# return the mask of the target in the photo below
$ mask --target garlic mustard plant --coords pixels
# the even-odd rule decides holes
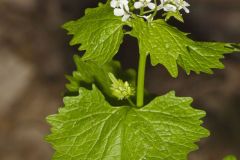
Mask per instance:
[[[213,74],[212,69],[220,69],[224,67],[220,61],[226,53],[240,52],[240,43],[212,42],[201,42],[190,39],[187,34],[170,25],[167,21],[171,18],[183,22],[183,13],[189,13],[189,3],[183,0],[109,0],[104,4],[100,3],[96,8],[87,9],[84,16],[77,20],[68,22],[63,26],[73,37],[69,45],[80,45],[79,51],[86,51],[82,56],[74,55],[76,69],[71,76],[67,76],[69,82],[66,86],[68,94],[63,100],[63,105],[59,110],[57,114],[48,116],[47,121],[52,126],[50,135],[45,138],[53,147],[55,151],[52,160],[59,160],[181,160],[186,160],[190,152],[194,151],[199,147],[195,144],[201,139],[209,136],[209,131],[202,126],[202,120],[206,113],[191,106],[192,98],[186,97],[177,97],[174,91],[154,98],[149,103],[145,101],[151,92],[146,92],[144,85],[145,77],[146,60],[149,56],[153,67],[160,64],[167,69],[170,75],[174,78],[178,77],[178,70],[180,66],[188,75],[192,72]],[[113,60],[119,49],[125,35],[130,35],[138,40],[139,50],[139,63],[137,73],[134,69],[122,70],[120,62]],[[130,27],[130,31],[123,30],[124,25]],[[229,159],[234,156],[229,156],[224,159]]]

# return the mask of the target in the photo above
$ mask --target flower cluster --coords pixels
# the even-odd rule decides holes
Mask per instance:
[[[114,15],[122,17],[122,21],[126,21],[130,18],[132,13],[133,13],[132,10],[130,12],[130,8],[139,9],[142,11],[140,15],[137,15],[146,19],[147,19],[152,16],[150,15],[145,15],[145,14],[157,11],[162,10],[166,12],[175,12],[179,11],[183,9],[186,13],[189,13],[190,12],[188,8],[186,8],[190,6],[190,4],[183,0],[154,0],[154,3],[152,2],[153,0],[142,0],[134,1],[134,3],[129,3],[132,1],[130,0],[112,0],[110,4],[113,9],[114,7]],[[132,5],[134,6],[129,6]],[[146,10],[147,7],[147,12]]]
[[[128,82],[124,82],[120,79],[116,79],[116,77],[111,73],[109,73],[109,77],[112,82],[111,91],[112,89],[112,94],[120,100],[127,99],[132,96],[133,96],[135,92],[134,88],[132,88]]]

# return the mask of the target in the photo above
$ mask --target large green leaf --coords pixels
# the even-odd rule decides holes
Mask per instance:
[[[66,76],[70,83],[66,84],[67,89],[71,92],[78,92],[80,87],[84,87],[88,88],[92,86],[93,83],[97,85],[102,91],[105,94],[111,97],[112,95],[111,85],[112,83],[108,75],[108,73],[112,73],[117,77],[125,81],[128,81],[134,88],[135,84],[136,76],[136,71],[133,69],[129,69],[125,71],[122,71],[122,69],[121,64],[117,61],[111,61],[103,65],[99,65],[93,62],[89,61],[83,61],[80,56],[75,55],[74,57],[74,61],[76,65],[77,70],[73,72],[72,76]]]
[[[143,108],[135,108],[127,106],[111,106],[105,99],[101,92],[94,86],[92,90],[88,90],[81,88],[79,92],[79,96],[73,97],[64,97],[64,107],[60,109],[58,114],[54,115],[48,117],[48,122],[52,125],[51,134],[46,138],[52,145],[56,151],[53,157],[54,160],[130,160],[186,160],[188,153],[198,148],[194,143],[203,137],[208,136],[208,131],[200,126],[202,123],[201,118],[205,116],[205,112],[195,109],[190,106],[192,99],[176,97],[173,91],[155,99]]]
[[[226,53],[230,53],[235,51],[239,51],[239,46],[234,46],[235,44],[228,43],[208,42],[196,42],[188,38],[186,33],[181,32],[176,28],[169,25],[163,20],[156,20],[152,22],[148,23],[138,18],[131,21],[133,29],[130,34],[138,39],[139,42],[140,54],[150,54],[152,64],[155,65],[160,64],[164,65],[173,77],[177,77],[178,73],[178,69],[177,64],[179,64],[189,75],[191,71],[198,73],[203,72],[208,73],[212,73],[211,69],[216,68],[224,68],[223,64],[218,60],[224,57],[223,54]]]
[[[87,9],[84,17],[80,18],[80,19],[75,21],[71,21],[67,23],[62,27],[69,31],[69,34],[73,35],[73,39],[71,41],[71,45],[81,44],[78,50],[86,50],[82,60],[89,60],[94,61],[100,64],[103,64],[111,60],[118,51],[123,38],[123,32],[122,28],[124,24],[119,17],[114,16],[113,11],[109,4],[100,4],[99,7],[92,9]]]

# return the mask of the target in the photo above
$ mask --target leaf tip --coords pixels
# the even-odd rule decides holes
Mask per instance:
[[[46,117],[46,121],[50,124],[53,124],[54,123],[55,115],[50,115]]]
[[[72,21],[67,22],[63,24],[62,24],[61,28],[66,29],[64,30],[70,31],[70,29],[72,25],[75,21],[72,20]]]
[[[234,44],[230,44],[234,49],[234,51],[238,51],[236,52],[240,51],[240,43],[232,43]]]
[[[175,94],[177,93],[173,90],[169,92],[168,95],[173,96],[177,95]]]
[[[168,69],[168,70],[170,74],[173,78],[177,78],[178,76],[178,69],[177,69],[173,71]]]

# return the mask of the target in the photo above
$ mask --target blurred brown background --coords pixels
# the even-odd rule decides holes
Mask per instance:
[[[72,59],[73,54],[78,53],[75,47],[69,47],[68,44],[70,38],[60,27],[63,23],[69,20],[78,18],[82,16],[86,7],[92,7],[96,6],[98,1],[79,0],[0,0],[0,160],[49,160],[53,152],[51,148],[42,138],[49,133],[49,126],[46,124],[45,117],[50,114],[56,113],[57,109],[62,103],[62,94],[65,90],[64,85],[66,81],[63,74],[70,74],[74,67]],[[146,86],[149,91],[153,93],[162,94],[174,89],[178,96],[191,96],[195,99],[194,107],[203,109],[207,111],[207,117],[204,125],[211,130],[212,135],[200,142],[200,149],[190,155],[190,160],[220,160],[225,155],[231,153],[240,156],[240,55],[236,54],[226,56],[224,63],[226,67],[225,70],[215,70],[215,75],[206,75],[206,74],[186,76],[182,70],[178,79],[171,78],[167,72],[160,66],[156,68],[148,67]],[[178,27],[184,31],[192,33],[192,37],[196,40],[240,42],[240,0],[188,0],[191,5],[191,14],[185,16],[186,24],[181,24],[173,21]],[[137,68],[137,40],[126,36],[120,55],[115,58],[122,60],[124,68],[132,67]]]

